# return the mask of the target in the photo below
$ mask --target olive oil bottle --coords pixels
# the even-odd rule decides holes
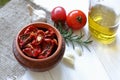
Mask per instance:
[[[88,21],[89,19],[88,23],[89,21],[89,29],[92,36],[96,39],[104,44],[108,44],[112,43],[115,39],[116,33],[116,31],[118,27],[118,25],[115,25],[119,22],[117,20],[117,16],[116,14],[113,10],[112,8],[109,8],[103,5],[99,4],[98,4],[94,6],[93,6],[90,11],[89,14]]]

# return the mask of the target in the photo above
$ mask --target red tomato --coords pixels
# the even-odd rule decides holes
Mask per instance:
[[[66,12],[64,8],[60,6],[58,6],[54,8],[51,13],[51,18],[55,23],[62,22],[60,23],[65,23],[66,19]]]
[[[87,19],[86,16],[82,11],[78,10],[74,10],[70,12],[69,11],[67,18],[66,23],[67,21],[67,25],[71,28],[75,30],[78,30],[84,27],[86,23]]]

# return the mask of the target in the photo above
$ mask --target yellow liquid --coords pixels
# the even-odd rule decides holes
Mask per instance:
[[[96,38],[94,39],[96,39],[104,44],[108,44],[112,43],[115,39],[116,32],[117,28],[117,26],[115,26],[115,25],[117,21],[116,17],[117,19],[115,12],[111,9],[105,6],[99,4],[99,5],[94,6],[91,10],[89,14],[88,21],[89,19],[89,29],[92,36]]]

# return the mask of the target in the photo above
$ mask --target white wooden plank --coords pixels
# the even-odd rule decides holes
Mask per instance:
[[[111,79],[112,80],[119,80],[120,78],[120,44],[119,46],[120,42],[120,36],[118,33],[117,35],[116,42],[114,44],[108,45],[104,45],[97,42],[94,43],[94,47],[93,45],[96,54],[99,58],[101,62],[105,68]],[[120,29],[120,27],[118,31],[119,33]]]
[[[44,72],[37,72],[29,71],[30,70],[26,71],[25,75],[19,80],[53,80],[48,71]]]

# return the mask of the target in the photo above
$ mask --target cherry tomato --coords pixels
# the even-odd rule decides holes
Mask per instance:
[[[82,11],[78,10],[74,10],[68,13],[66,22],[69,27],[75,30],[78,30],[84,27],[86,23],[87,19],[86,16]]]
[[[58,6],[54,8],[51,13],[51,19],[56,23],[60,22],[61,23],[65,23],[66,19],[66,12],[64,8],[60,6]]]

